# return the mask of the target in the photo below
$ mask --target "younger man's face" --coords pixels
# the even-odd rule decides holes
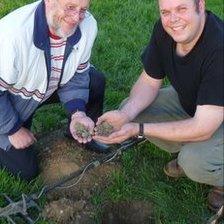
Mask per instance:
[[[173,38],[175,42],[182,44],[188,44],[195,39],[198,35],[198,33],[202,24],[204,12],[204,1],[202,0],[199,1],[199,7],[198,11],[197,8],[196,4],[194,0],[158,0],[160,13],[162,24],[166,32]]]

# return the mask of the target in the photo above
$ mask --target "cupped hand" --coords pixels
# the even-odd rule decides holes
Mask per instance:
[[[36,141],[37,141],[33,133],[29,130],[23,127],[21,127],[17,132],[9,136],[8,137],[10,142],[15,149],[24,149],[30,146]]]
[[[78,141],[80,143],[84,143],[84,144],[91,141],[94,129],[94,123],[91,118],[90,118],[83,112],[79,112],[75,114],[72,117],[70,125],[70,131],[74,139]],[[76,126],[78,123],[83,126],[86,131],[86,132],[90,133],[86,136],[81,136],[77,134]]]
[[[129,118],[127,114],[119,110],[114,110],[105,113],[100,117],[99,117],[97,122],[96,125],[98,125],[102,123],[102,122],[106,122],[113,126],[114,130],[119,130],[124,124],[129,122]]]
[[[120,130],[114,132],[110,135],[106,137],[107,136],[99,136],[97,135],[93,136],[93,139],[102,143],[107,144],[111,144],[120,143],[132,137],[137,135],[139,130],[139,127],[137,123],[126,123],[128,124],[124,124],[120,129]]]

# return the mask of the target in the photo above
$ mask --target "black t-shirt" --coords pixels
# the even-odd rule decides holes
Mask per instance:
[[[194,116],[197,105],[214,105],[223,106],[224,102],[223,86],[224,80],[224,64],[223,60],[224,42],[223,21],[216,16],[212,12],[207,12],[207,16],[205,26],[202,34],[193,49],[185,56],[181,57],[176,54],[176,44],[172,38],[166,33],[162,26],[161,19],[155,24],[152,36],[149,44],[146,48],[142,55],[142,61],[147,74],[156,79],[162,79],[167,76],[172,86],[174,87],[178,94],[181,104],[185,110],[190,116]]]

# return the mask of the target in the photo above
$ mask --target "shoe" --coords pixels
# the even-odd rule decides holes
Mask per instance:
[[[211,191],[209,192],[208,197],[208,206],[211,211],[217,212],[221,207],[222,206],[224,206],[224,187],[215,187],[217,186],[213,187]]]
[[[178,159],[175,159],[171,161],[164,167],[163,171],[164,169],[164,172],[167,176],[177,178],[186,176],[183,169],[178,165],[177,160]]]

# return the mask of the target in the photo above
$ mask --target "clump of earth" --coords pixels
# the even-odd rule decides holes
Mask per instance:
[[[74,125],[76,131],[76,135],[79,137],[83,138],[87,138],[91,137],[91,134],[87,128],[82,124],[78,122]]]
[[[114,129],[112,125],[107,122],[103,122],[101,123],[95,127],[95,132],[97,135],[104,136],[108,136],[113,133]],[[77,136],[83,138],[87,138],[91,137],[91,133],[90,133],[89,129],[82,124],[78,122],[74,125],[76,132]]]
[[[76,202],[69,199],[63,198],[60,199],[55,201],[53,201],[51,202],[46,205],[44,211],[42,212],[42,216],[45,218],[53,220],[57,223],[64,223],[69,222],[74,218],[77,213],[81,212],[85,205],[85,201],[83,201],[81,200]]]
[[[113,133],[114,129],[112,125],[107,122],[104,122],[100,123],[100,124],[96,126],[96,131],[97,135],[104,136],[108,136]]]
[[[42,216],[47,220],[51,220],[59,224],[94,224],[94,214],[96,213],[96,209],[91,202],[91,197],[97,192],[101,192],[110,184],[109,177],[112,173],[119,170],[120,166],[118,162],[111,162],[99,166],[85,173],[81,179],[77,178],[67,183],[51,192],[48,193],[47,198],[47,203],[43,210]],[[45,184],[50,185],[76,171],[91,161],[95,160],[100,157],[104,156],[104,154],[99,154],[84,149],[72,139],[68,139],[64,134],[65,131],[62,127],[62,129],[54,131],[43,136],[39,139],[35,146],[39,152],[39,156],[41,173],[40,175],[44,183]],[[121,203],[120,205],[104,205],[101,210],[103,211],[102,224],[105,223],[109,224],[112,223],[123,224],[127,223],[132,224],[132,222],[125,222],[124,216],[130,217],[134,214],[140,213],[138,217],[142,216],[144,208],[148,206],[148,209],[151,213],[151,205],[138,204],[140,202],[133,202],[137,207],[131,209],[130,202],[128,204]],[[115,217],[119,217],[120,222],[109,222],[111,216]],[[110,213],[110,217],[106,215]],[[137,222],[141,224],[145,222]]]

